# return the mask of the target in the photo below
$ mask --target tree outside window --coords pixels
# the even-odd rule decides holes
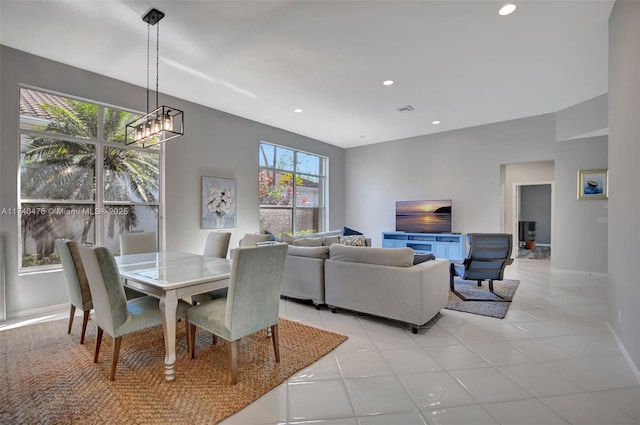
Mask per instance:
[[[124,143],[124,128],[137,114],[67,97],[22,87],[20,106],[20,199],[19,209],[21,232],[21,268],[59,264],[54,242],[56,238],[67,238],[83,243],[98,243],[108,247],[117,253],[120,232],[139,229],[158,232],[160,164],[161,150],[126,149]]]

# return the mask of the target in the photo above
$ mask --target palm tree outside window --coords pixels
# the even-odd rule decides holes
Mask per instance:
[[[93,243],[106,246],[117,253],[119,233],[132,230],[159,231],[161,149],[139,149],[125,146],[124,126],[140,114],[105,105],[29,88],[20,88],[20,150],[19,209],[21,233],[20,248],[21,269],[58,267],[59,259],[55,250],[54,239],[63,237],[82,243]]]

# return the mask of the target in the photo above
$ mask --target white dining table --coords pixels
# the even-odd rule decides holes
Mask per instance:
[[[231,260],[220,258],[207,257],[189,253],[168,251],[150,253],[126,255],[115,257],[121,275],[125,280],[125,285],[142,292],[159,298],[162,316],[165,347],[165,381],[171,382],[175,381],[176,338],[176,312],[179,299],[204,292],[227,287],[229,282]]]

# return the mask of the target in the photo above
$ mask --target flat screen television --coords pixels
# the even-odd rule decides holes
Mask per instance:
[[[451,218],[452,208],[452,200],[419,200],[417,201],[396,201],[396,231],[400,231],[408,233],[451,233],[452,229],[452,222]]]

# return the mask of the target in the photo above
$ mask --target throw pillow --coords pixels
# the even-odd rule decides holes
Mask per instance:
[[[366,246],[366,240],[364,236],[365,235],[354,235],[350,236],[340,236],[339,239],[339,243],[343,245],[354,246],[362,246],[362,247]]]
[[[316,238],[304,238],[294,239],[292,245],[295,246],[313,247],[317,247],[322,246],[322,240],[321,236]]]
[[[339,234],[338,236],[324,236],[323,239],[323,245],[325,246],[329,246],[334,243],[340,243],[339,238],[340,238]]]
[[[265,229],[264,234],[269,235],[271,235],[274,241],[279,242],[280,242],[279,238],[273,233],[268,230],[266,230]]]
[[[343,231],[342,235],[345,236],[363,235],[363,233],[353,229],[347,227],[343,227]]]
[[[432,254],[415,254],[414,257],[413,265],[416,265],[430,260],[434,260],[435,256]]]

